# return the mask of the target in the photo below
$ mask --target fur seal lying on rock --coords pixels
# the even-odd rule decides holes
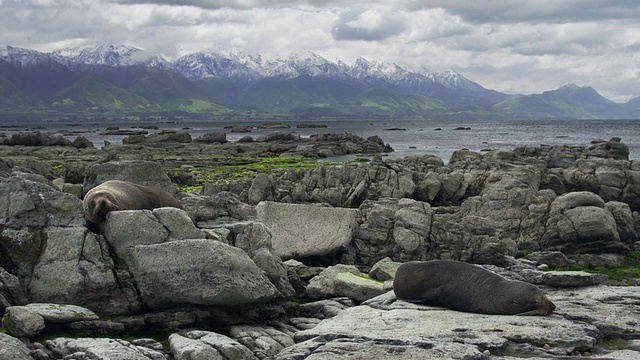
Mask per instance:
[[[151,210],[162,207],[171,207],[182,208],[180,202],[167,192],[161,189],[118,180],[109,180],[89,190],[85,196],[83,202],[83,209],[86,219],[94,223],[99,223],[105,220],[107,213],[119,210],[141,210],[146,209]]]
[[[398,298],[412,302],[421,302],[429,305],[440,306],[459,311],[487,314],[516,315],[548,315],[555,309],[555,305],[550,301],[540,289],[533,285],[522,281],[509,280],[479,266],[458,261],[444,260],[415,261],[402,264],[397,270],[393,285],[394,291]]]

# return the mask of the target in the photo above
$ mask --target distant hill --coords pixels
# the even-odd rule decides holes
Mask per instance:
[[[615,103],[603,97],[592,87],[580,87],[574,84],[568,84],[556,90],[546,91],[539,95],[524,96],[504,101],[492,106],[496,113],[507,117],[518,118],[572,118],[585,119],[608,118],[636,118],[639,114],[625,104]]]
[[[285,58],[268,58],[257,54],[206,52],[193,53],[170,62],[157,55],[123,45],[100,45],[95,47],[62,49],[49,53],[9,46],[0,46],[0,113],[27,113],[31,111],[77,114],[149,114],[173,112],[206,116],[222,116],[246,114],[310,117],[334,116],[375,117],[401,117],[480,118],[493,117],[518,118],[640,118],[640,97],[622,105],[612,102],[599,95],[594,88],[569,85],[537,95],[516,97],[485,88],[454,71],[433,72],[426,69],[414,70],[391,63],[383,63],[360,58],[350,65],[338,60],[330,61],[312,52],[295,53]]]

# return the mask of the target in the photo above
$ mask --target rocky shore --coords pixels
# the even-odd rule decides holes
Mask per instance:
[[[458,150],[447,164],[433,155],[390,160],[379,154],[392,150],[379,138],[364,139],[348,134],[331,134],[302,139],[283,134],[231,143],[218,133],[193,140],[178,131],[151,135],[133,134],[121,145],[108,144],[99,150],[81,140],[64,142],[48,134],[32,133],[0,140],[0,308],[3,330],[0,334],[0,359],[431,359],[478,359],[555,358],[632,359],[640,358],[640,294],[638,276],[640,216],[640,164],[629,160],[628,148],[620,139],[598,140],[584,146],[545,146],[492,150],[482,154]],[[450,259],[480,264],[504,276],[538,285],[557,306],[552,315],[531,317],[465,313],[398,300],[390,289],[395,270],[403,261]],[[306,170],[289,170],[225,183],[205,184],[200,192],[176,193],[176,188],[194,179],[179,176],[175,169],[214,166],[218,156],[298,156],[316,158],[352,153],[371,154],[371,162],[322,165]],[[85,222],[81,198],[92,187],[111,178],[159,187],[175,193],[183,207],[111,212],[100,226]],[[624,271],[619,279],[575,269],[594,268]]]

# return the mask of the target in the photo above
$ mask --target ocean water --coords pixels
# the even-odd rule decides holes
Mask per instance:
[[[395,158],[413,155],[433,154],[441,157],[447,162],[454,150],[467,149],[480,152],[500,148],[512,149],[519,146],[560,145],[575,145],[584,146],[597,139],[608,140],[617,136],[630,147],[630,159],[640,159],[640,120],[428,120],[364,120],[324,119],[320,120],[271,121],[290,125],[290,129],[258,129],[259,125],[267,123],[267,121],[194,121],[169,122],[133,121],[110,121],[109,123],[56,121],[32,121],[26,120],[16,123],[0,121],[0,132],[9,136],[13,133],[30,130],[49,131],[63,131],[70,140],[80,135],[85,136],[99,148],[106,141],[119,145],[125,136],[101,135],[106,128],[116,126],[122,129],[140,130],[144,126],[158,126],[159,130],[147,130],[151,133],[169,129],[189,132],[195,138],[209,132],[226,132],[228,141],[236,141],[247,134],[255,139],[270,132],[290,132],[305,137],[321,133],[352,133],[366,138],[375,135],[379,136],[396,150],[388,156]],[[227,127],[232,125],[253,127],[249,133],[233,133]],[[297,124],[325,124],[327,128],[297,128]]]

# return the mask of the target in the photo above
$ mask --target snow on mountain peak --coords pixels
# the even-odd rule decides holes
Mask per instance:
[[[33,66],[44,61],[51,60],[47,54],[34,50],[6,45],[0,47],[0,58],[10,63],[17,65],[24,68],[26,67]]]
[[[51,54],[54,59],[72,68],[76,68],[84,66],[102,66],[115,67],[135,65],[144,65],[158,67],[166,69],[169,63],[165,60],[161,56],[149,53],[143,50],[125,45],[96,45],[96,46],[84,48],[70,48],[53,51]]]
[[[46,60],[52,59],[74,70],[84,70],[91,67],[116,67],[136,65],[174,71],[189,79],[218,78],[246,82],[267,78],[291,79],[299,76],[324,77],[336,79],[354,78],[365,82],[377,82],[382,81],[401,86],[434,83],[438,83],[449,88],[463,88],[474,91],[483,90],[481,86],[468,80],[453,70],[433,72],[423,67],[418,70],[388,62],[380,62],[359,57],[349,64],[339,60],[329,60],[312,51],[303,51],[292,53],[287,57],[269,56],[246,52],[226,53],[215,50],[208,50],[185,55],[170,63],[161,56],[128,45],[97,45],[92,47],[80,48],[68,48],[54,51],[48,54],[26,49],[4,46],[0,47],[0,58],[23,67]]]

